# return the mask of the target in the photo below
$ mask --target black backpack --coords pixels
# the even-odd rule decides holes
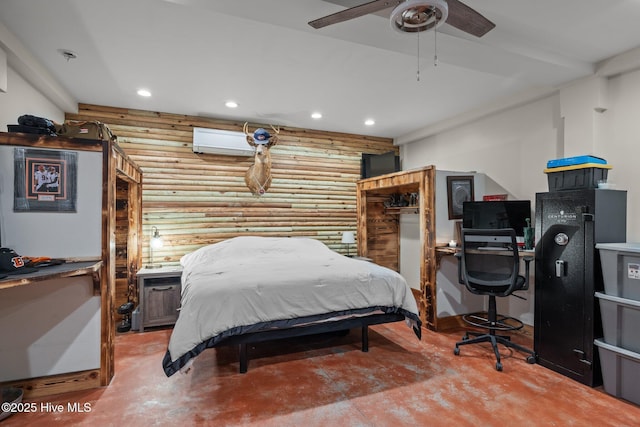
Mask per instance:
[[[45,129],[49,131],[49,133],[54,134],[56,133],[56,130],[54,122],[48,119],[31,115],[23,115],[18,118],[18,124],[35,128]]]

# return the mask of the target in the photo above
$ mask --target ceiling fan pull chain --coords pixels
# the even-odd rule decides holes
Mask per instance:
[[[437,28],[434,27],[434,67],[437,67],[438,63],[437,50]]]
[[[416,75],[417,81],[420,81],[420,32],[417,32],[417,71]]]

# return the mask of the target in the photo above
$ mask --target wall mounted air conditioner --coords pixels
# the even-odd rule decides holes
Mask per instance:
[[[243,132],[230,131],[206,128],[193,128],[193,152],[198,153],[203,153],[238,156],[253,156],[255,152],[253,148],[247,143],[246,136]]]

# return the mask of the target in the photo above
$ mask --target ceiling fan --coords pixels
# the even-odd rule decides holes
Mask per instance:
[[[312,27],[317,29],[363,16],[369,14],[379,12],[388,8],[394,7],[390,17],[392,28],[398,31],[411,33],[423,31],[438,27],[445,22],[452,26],[477,37],[481,37],[495,27],[495,24],[470,7],[458,0],[376,0],[343,10],[309,22]]]

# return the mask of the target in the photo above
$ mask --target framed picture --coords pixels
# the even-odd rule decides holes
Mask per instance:
[[[19,212],[45,211],[62,212],[76,212],[77,182],[77,153],[67,151],[14,148],[14,211]]]
[[[458,219],[462,219],[463,211],[463,202],[474,200],[474,176],[447,176],[447,188],[448,210],[450,220]]]

